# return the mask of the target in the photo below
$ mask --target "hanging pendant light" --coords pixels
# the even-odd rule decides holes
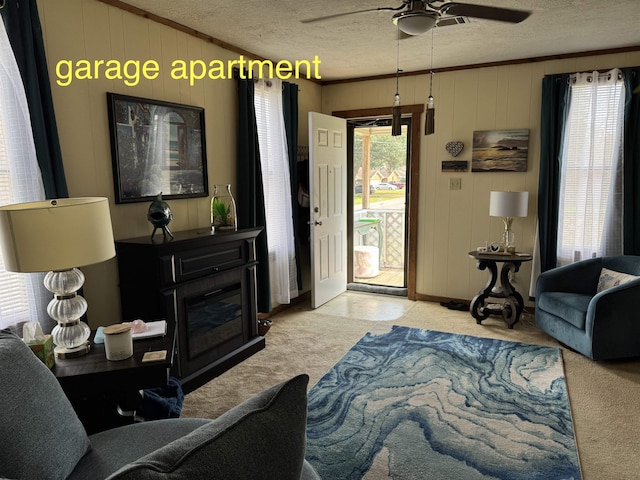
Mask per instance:
[[[431,70],[430,75],[430,91],[428,99],[426,105],[425,130],[425,135],[432,135],[435,131],[435,109],[434,98],[432,94],[432,82],[434,73]]]
[[[399,50],[400,32],[398,28],[397,47],[397,59],[396,82],[396,92],[394,96],[393,104],[392,109],[392,129],[391,136],[397,136],[401,135],[401,110],[399,90],[399,75],[400,71],[399,66]]]
[[[400,96],[397,90],[395,94],[392,109],[392,131],[391,136],[397,136],[401,135],[401,113]]]
[[[434,98],[432,94],[433,78],[434,74],[433,69],[433,30],[432,30],[431,53],[430,79],[429,96],[426,105],[425,130],[425,135],[432,135],[435,131],[435,109]]]

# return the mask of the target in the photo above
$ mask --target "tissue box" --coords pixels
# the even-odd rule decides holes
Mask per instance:
[[[46,365],[51,369],[55,363],[53,340],[51,335],[46,335],[44,340],[32,342],[27,344],[38,358]]]

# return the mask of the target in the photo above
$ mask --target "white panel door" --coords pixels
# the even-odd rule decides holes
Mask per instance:
[[[346,138],[346,120],[314,112],[309,112],[309,158],[311,225],[311,279],[312,308],[317,308],[346,290],[347,276],[347,217]]]

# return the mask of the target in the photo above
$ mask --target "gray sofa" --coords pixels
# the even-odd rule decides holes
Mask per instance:
[[[633,278],[628,275],[640,276],[640,256],[611,256],[585,260],[544,272],[539,276],[536,284],[535,311],[536,325],[563,344],[594,360],[614,359],[640,356],[640,278]],[[603,268],[615,273],[608,275],[603,273]],[[617,278],[616,272],[620,272],[624,278]]]
[[[304,458],[306,441],[307,375],[300,375],[264,391],[227,412],[215,420],[199,419],[170,419],[139,423],[113,429],[88,436],[53,374],[17,336],[0,330],[0,478],[45,480],[50,479],[200,479],[320,479]]]

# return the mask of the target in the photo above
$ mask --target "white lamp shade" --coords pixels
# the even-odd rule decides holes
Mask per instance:
[[[115,248],[108,199],[99,197],[86,197],[52,200],[18,204],[0,207],[0,241],[6,270],[17,272],[34,272],[59,271],[98,263],[115,257]]]
[[[401,31],[409,35],[420,35],[426,32],[435,26],[439,17],[436,13],[421,11],[411,11],[407,12],[402,12],[394,15],[393,21]]]
[[[491,191],[490,194],[490,209],[489,216],[506,217],[526,217],[528,213],[528,202],[529,192]]]

